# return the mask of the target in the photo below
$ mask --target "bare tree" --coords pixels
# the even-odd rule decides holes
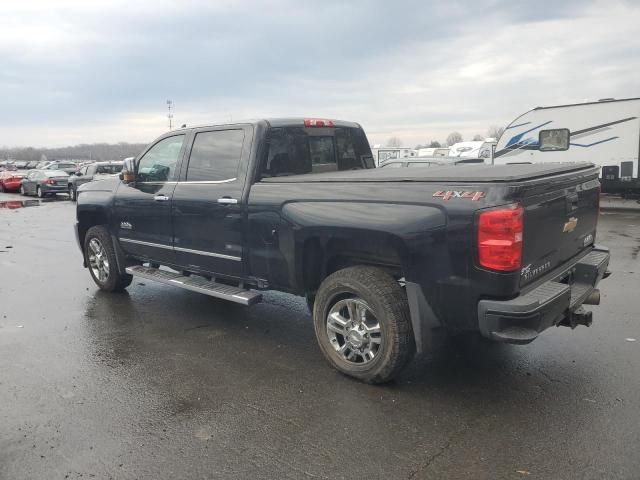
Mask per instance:
[[[126,157],[138,155],[144,148],[146,144],[133,144],[121,142],[116,144],[99,143],[91,144],[82,144],[73,146],[54,148],[44,148],[22,147],[10,148],[4,147],[0,148],[0,158],[7,158],[15,160],[39,160],[45,157],[49,160],[118,160]]]
[[[478,134],[476,134],[475,136],[474,134],[473,141],[484,141],[484,137]]]
[[[402,142],[400,138],[395,136],[392,136],[388,141],[386,145],[388,147],[398,147],[402,146]]]
[[[446,142],[448,146],[451,146],[456,143],[464,141],[462,136],[459,132],[455,131],[454,131],[447,136]]]
[[[500,138],[504,131],[504,127],[499,126],[495,125],[493,125],[488,128],[487,135],[487,137],[495,138],[497,140]]]

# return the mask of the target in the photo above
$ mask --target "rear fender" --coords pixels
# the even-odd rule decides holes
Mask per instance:
[[[425,277],[425,270],[437,263],[429,258],[442,256],[441,248],[446,248],[442,233],[446,226],[446,215],[442,209],[421,205],[357,202],[294,202],[284,206],[282,212],[283,227],[280,232],[280,250],[289,265],[289,282],[300,294],[314,291],[325,277],[336,269],[349,266],[331,263],[342,253],[356,264],[366,263],[386,268],[399,278],[404,276],[417,350],[420,354],[429,341],[431,329],[437,327],[439,323],[420,285]]]

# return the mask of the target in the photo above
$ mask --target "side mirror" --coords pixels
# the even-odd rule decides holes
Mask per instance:
[[[561,129],[541,130],[539,133],[539,151],[543,152],[546,151],[565,151],[569,149],[570,143],[570,129],[562,128]]]
[[[123,167],[119,177],[123,183],[127,184],[135,182],[135,168],[136,166],[134,158],[126,158],[123,162]]]

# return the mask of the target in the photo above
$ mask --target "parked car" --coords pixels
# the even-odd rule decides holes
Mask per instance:
[[[81,167],[80,169],[73,174],[69,176],[68,183],[68,191],[71,200],[75,200],[77,195],[77,188],[81,185],[91,181],[103,179],[113,175],[119,174],[122,169],[123,163],[122,161],[115,161],[111,162],[98,162]]]
[[[154,141],[136,160],[126,161],[120,178],[115,177],[79,187],[76,233],[85,266],[100,290],[123,291],[135,276],[247,305],[261,301],[261,290],[276,290],[306,297],[313,311],[313,322],[320,349],[331,365],[343,373],[370,383],[386,382],[396,376],[415,353],[427,353],[436,332],[479,332],[492,341],[526,345],[551,326],[590,325],[593,316],[582,305],[599,303],[598,282],[608,276],[609,249],[595,244],[599,199],[598,169],[592,164],[443,166],[436,168],[376,168],[365,133],[357,123],[316,119],[264,119],[250,122],[173,130]]]
[[[48,170],[64,171],[69,174],[74,173],[78,169],[78,165],[73,162],[53,161],[55,162],[49,162],[41,169]]]
[[[20,169],[25,169],[28,162],[23,160],[18,160],[13,163],[13,164],[17,169],[22,170]]]
[[[24,169],[35,169],[39,163],[39,161],[30,161],[25,165]]]
[[[25,175],[22,173],[17,172],[17,168],[16,170],[7,170],[0,172],[0,192],[19,191],[21,183]]]
[[[31,170],[22,181],[20,187],[20,193],[25,196],[32,195],[42,198],[48,195],[59,193],[68,193],[68,179],[69,175],[66,172],[57,170]]]
[[[485,163],[484,159],[478,158],[439,157],[414,157],[416,158],[404,159],[396,159],[387,161],[380,165],[380,168],[389,167],[393,168],[404,167],[420,167],[443,166],[458,165],[479,164],[483,164]]]
[[[19,169],[12,163],[6,163],[0,167],[0,171],[15,171]]]

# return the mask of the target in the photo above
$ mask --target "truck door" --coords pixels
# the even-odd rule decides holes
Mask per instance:
[[[138,161],[136,180],[133,184],[120,184],[115,197],[112,231],[116,232],[122,247],[127,253],[160,263],[169,264],[174,263],[173,238],[171,219],[171,201],[176,184],[177,170],[184,151],[185,143],[185,133],[163,138],[153,145]]]
[[[174,230],[174,246],[177,263],[193,271],[238,278],[243,276],[244,241],[243,222],[244,205],[242,197],[246,175],[246,167],[251,145],[252,127],[238,125],[197,130],[173,196],[172,215]]]

